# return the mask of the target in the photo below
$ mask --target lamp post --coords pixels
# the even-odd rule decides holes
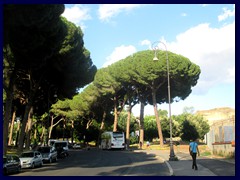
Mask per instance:
[[[170,155],[169,160],[171,161],[176,160],[176,159],[173,146],[172,137],[172,126],[171,109],[171,100],[170,89],[170,85],[169,68],[169,62],[168,53],[166,45],[162,42],[161,41],[157,41],[153,43],[152,44],[152,49],[154,50],[155,54],[153,59],[154,61],[158,61],[157,54],[157,50],[159,50],[159,45],[160,43],[164,45],[166,54],[167,73],[168,92],[168,96],[169,110],[170,132]]]

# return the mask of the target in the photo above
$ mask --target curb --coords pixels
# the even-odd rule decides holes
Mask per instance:
[[[164,162],[167,166],[169,170],[170,176],[174,176],[174,173],[172,168],[170,164],[163,158],[161,156],[155,155],[156,158],[159,159]],[[151,154],[149,153],[147,152],[147,154]]]
[[[170,176],[174,176],[172,167],[171,166],[168,162],[164,160],[164,163],[166,163],[169,169],[170,175]]]

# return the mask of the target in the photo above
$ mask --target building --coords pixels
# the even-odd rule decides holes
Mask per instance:
[[[221,108],[217,108],[209,110],[206,110],[198,111],[195,113],[201,115],[206,119],[207,119],[210,126],[210,131],[205,136],[205,142],[207,145],[211,150],[213,154],[216,154],[221,155],[227,157],[231,157],[235,156],[235,109],[225,107]]]

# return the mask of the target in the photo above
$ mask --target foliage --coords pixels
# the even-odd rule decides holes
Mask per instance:
[[[188,120],[185,120],[182,125],[182,130],[181,139],[184,140],[190,141],[195,140],[199,137],[199,135],[197,131],[197,129],[194,123]]]
[[[139,140],[138,136],[130,136],[130,144],[136,144],[140,141]]]
[[[204,139],[204,135],[209,132],[210,128],[208,123],[207,120],[204,119],[203,116],[186,113],[184,113],[176,117],[176,121],[180,124],[179,129],[180,129],[179,136],[183,137],[182,138],[182,140],[191,140],[195,138]]]
[[[158,137],[158,133],[157,128],[155,116],[145,116],[144,119],[144,140],[148,141],[152,141],[152,139]]]
[[[19,100],[14,102],[22,102],[21,107],[26,107],[22,129],[23,133],[27,120],[28,112],[31,107],[34,107],[34,113],[40,116],[46,112],[49,112],[49,107],[51,107],[50,113],[56,117],[55,121],[59,120],[59,118],[64,117],[67,123],[65,128],[63,128],[64,122],[60,123],[54,132],[56,132],[60,129],[69,137],[73,127],[69,122],[74,122],[74,136],[80,140],[85,134],[89,142],[92,138],[96,138],[100,131],[106,130],[117,126],[119,130],[126,131],[127,113],[123,110],[126,103],[131,109],[136,103],[151,104],[157,109],[157,104],[168,102],[168,90],[166,60],[166,52],[159,50],[157,54],[160,60],[156,62],[151,59],[154,57],[154,52],[150,50],[142,51],[138,52],[107,67],[97,70],[93,64],[90,56],[90,52],[84,47],[83,34],[81,28],[70,22],[65,18],[60,16],[64,10],[64,5],[9,5],[4,5],[4,99],[11,101],[10,95],[15,94],[14,98]],[[184,100],[191,92],[191,88],[196,85],[200,74],[200,68],[185,57],[168,51],[169,63],[169,71],[171,87],[171,102],[179,100]],[[157,111],[155,117],[145,116],[145,135],[147,140],[154,138],[161,135],[159,132],[163,133],[163,137],[169,137],[169,119],[166,111]],[[172,117],[173,127],[173,136],[182,135],[184,136],[180,127],[193,125],[197,130],[198,135],[201,139],[208,128],[203,119],[191,116],[187,116],[183,115],[182,117]],[[130,128],[130,133],[138,128],[138,124],[134,122],[134,117],[131,117]],[[59,99],[56,104],[52,96],[53,92],[57,92]],[[4,137],[7,137],[7,124],[5,120]],[[10,102],[6,101],[9,106],[7,113],[11,111],[12,106]],[[88,84],[80,94],[78,90]],[[187,125],[186,119],[192,122]],[[24,134],[21,135],[23,141]],[[157,119],[160,118],[161,122]]]
[[[120,113],[118,121],[118,127],[119,131],[123,131],[124,132],[126,131],[126,127],[128,114],[126,110],[124,110]],[[138,124],[139,123],[135,122],[135,118],[131,113],[130,126],[130,132],[132,132],[136,130],[137,128],[138,130]]]
[[[52,104],[52,101],[50,88],[54,86],[53,90],[58,92],[58,98],[62,99],[66,98],[70,98],[77,93],[77,89],[84,86],[93,80],[96,70],[96,66],[94,66],[90,57],[90,52],[84,47],[83,34],[80,28],[60,16],[64,10],[64,4],[52,5],[9,5],[4,5],[4,67],[6,67],[4,71],[5,78],[4,85],[7,100],[5,110],[5,119],[9,119],[13,99],[12,94],[16,94],[19,99],[26,104],[21,128],[21,132],[19,140],[19,151],[21,151],[23,145],[25,128],[29,112],[33,106],[44,111],[49,111],[49,104]],[[7,121],[4,122],[4,151],[6,151],[6,143],[8,131],[7,128]]]

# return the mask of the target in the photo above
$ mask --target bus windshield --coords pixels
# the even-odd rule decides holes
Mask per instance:
[[[100,148],[103,149],[124,149],[125,147],[125,137],[123,132],[115,132],[107,131],[103,133],[102,132],[101,139]]]
[[[123,138],[123,133],[113,132],[113,138]]]

